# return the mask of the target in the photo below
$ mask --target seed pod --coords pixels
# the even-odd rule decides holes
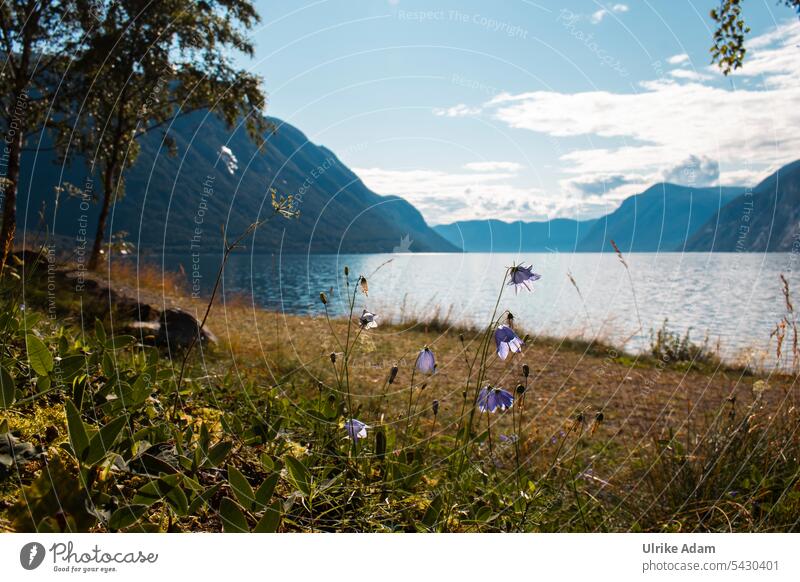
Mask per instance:
[[[326,294],[324,292],[320,292],[320,299],[323,305],[327,305],[328,302]]]
[[[529,377],[530,369],[528,365],[529,364],[523,364],[522,369],[523,376],[526,378]]]
[[[583,424],[585,420],[585,417],[583,413],[579,413],[576,418],[576,422],[580,424]]]
[[[516,393],[520,395],[524,394],[526,390],[526,388],[524,385],[520,384],[516,387]]]
[[[604,418],[604,414],[602,411],[598,411],[595,417],[595,421],[598,423],[599,423],[603,422]]]
[[[376,430],[375,443],[375,449],[376,455],[379,460],[383,460],[385,458],[386,450],[386,437],[383,429]]]
[[[398,368],[395,364],[391,369],[388,381],[388,384],[393,384],[398,372]]]
[[[335,352],[331,352],[329,357],[330,357],[331,362],[335,364],[336,363],[336,359],[337,357]]]
[[[438,415],[439,407],[439,402],[438,400],[434,400],[432,403],[432,409],[434,416]]]
[[[344,268],[344,273],[345,277],[349,276],[349,268],[350,267],[346,266]]]
[[[365,277],[361,276],[359,281],[361,289],[364,294],[364,295],[368,295],[368,285],[367,280]]]

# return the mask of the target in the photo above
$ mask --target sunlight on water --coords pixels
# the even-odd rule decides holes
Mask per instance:
[[[518,325],[531,333],[552,336],[598,336],[618,345],[629,339],[627,349],[638,350],[649,346],[650,332],[668,318],[670,329],[682,333],[691,327],[693,339],[700,342],[707,334],[712,349],[719,344],[721,355],[730,360],[741,357],[744,349],[758,354],[772,348],[768,337],[785,311],[779,276],[783,271],[795,290],[800,287],[800,280],[794,272],[793,254],[633,254],[626,256],[633,281],[633,290],[623,266],[614,254],[567,254],[545,253],[520,256],[509,254],[421,254],[232,256],[225,271],[225,291],[245,295],[258,306],[292,313],[322,315],[319,291],[329,293],[332,312],[340,316],[345,310],[342,268],[349,265],[352,279],[362,274],[369,278],[369,308],[386,320],[400,321],[449,314],[450,321],[484,324],[492,313],[506,266],[520,262],[531,263],[542,276],[532,297],[514,297],[514,290],[505,288],[503,304],[514,313]],[[208,292],[219,260],[208,256],[202,261],[203,291]],[[188,263],[187,258],[174,255],[165,260],[170,267]],[[571,272],[583,296],[585,305],[567,276]],[[643,330],[638,331],[637,302]]]

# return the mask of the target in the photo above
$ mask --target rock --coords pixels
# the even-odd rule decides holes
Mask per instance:
[[[43,457],[43,449],[30,443],[22,441],[9,432],[0,434],[0,475],[4,472],[9,471],[16,465],[24,464],[30,461],[39,459]]]
[[[161,346],[167,346],[171,349],[187,348],[199,332],[199,323],[194,316],[180,309],[170,308],[162,313],[159,322],[159,328],[156,343]],[[201,332],[200,339],[203,344],[217,344],[217,337],[206,327]]]

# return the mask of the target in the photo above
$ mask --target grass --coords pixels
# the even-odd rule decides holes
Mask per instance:
[[[102,294],[80,298],[63,289],[52,321],[42,277],[29,273],[24,289],[33,302],[19,310],[22,283],[9,276],[3,278],[2,366],[15,381],[14,401],[0,412],[0,422],[22,440],[44,448],[48,457],[10,467],[0,484],[0,528],[15,531],[506,531],[798,531],[797,377],[791,374],[754,375],[698,356],[687,337],[681,357],[663,358],[676,344],[665,335],[652,354],[637,356],[598,342],[537,337],[528,339],[526,350],[503,361],[494,356],[493,328],[456,327],[444,313],[427,321],[414,318],[362,332],[353,318],[327,319],[322,303],[315,317],[302,317],[259,310],[241,299],[216,301],[207,323],[221,341],[190,355],[184,384],[176,382],[182,357],[124,339],[124,321]],[[114,288],[203,315],[206,303],[187,297],[178,282],[150,271],[113,268]],[[485,384],[505,388],[517,398],[510,410],[484,415],[472,405]],[[436,354],[437,370],[432,376],[414,370],[417,354],[426,345]],[[359,314],[363,293],[357,276],[348,276],[353,314]],[[353,417],[368,424],[366,439],[352,440],[344,426]],[[41,340],[53,358],[51,365],[32,354],[31,333]],[[97,323],[75,312],[78,308],[107,315]],[[44,317],[28,326],[37,310]],[[501,301],[494,321],[503,320]]]

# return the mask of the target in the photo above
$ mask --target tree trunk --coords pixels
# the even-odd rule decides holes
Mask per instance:
[[[93,246],[88,265],[88,269],[92,270],[96,269],[99,262],[100,254],[104,238],[106,223],[110,207],[111,200],[116,187],[115,177],[116,171],[113,165],[105,170],[103,178],[103,201],[98,221],[97,229]]]
[[[6,176],[7,182],[4,188],[5,196],[4,195],[2,226],[0,230],[0,276],[4,269],[10,254],[13,250],[16,226],[16,202],[19,179],[21,157],[23,145],[23,133],[24,129],[22,121],[18,119],[16,133],[9,146],[8,171]],[[7,124],[7,131],[11,132],[11,124],[14,119],[13,113]],[[18,103],[22,98],[21,94],[13,103]]]

